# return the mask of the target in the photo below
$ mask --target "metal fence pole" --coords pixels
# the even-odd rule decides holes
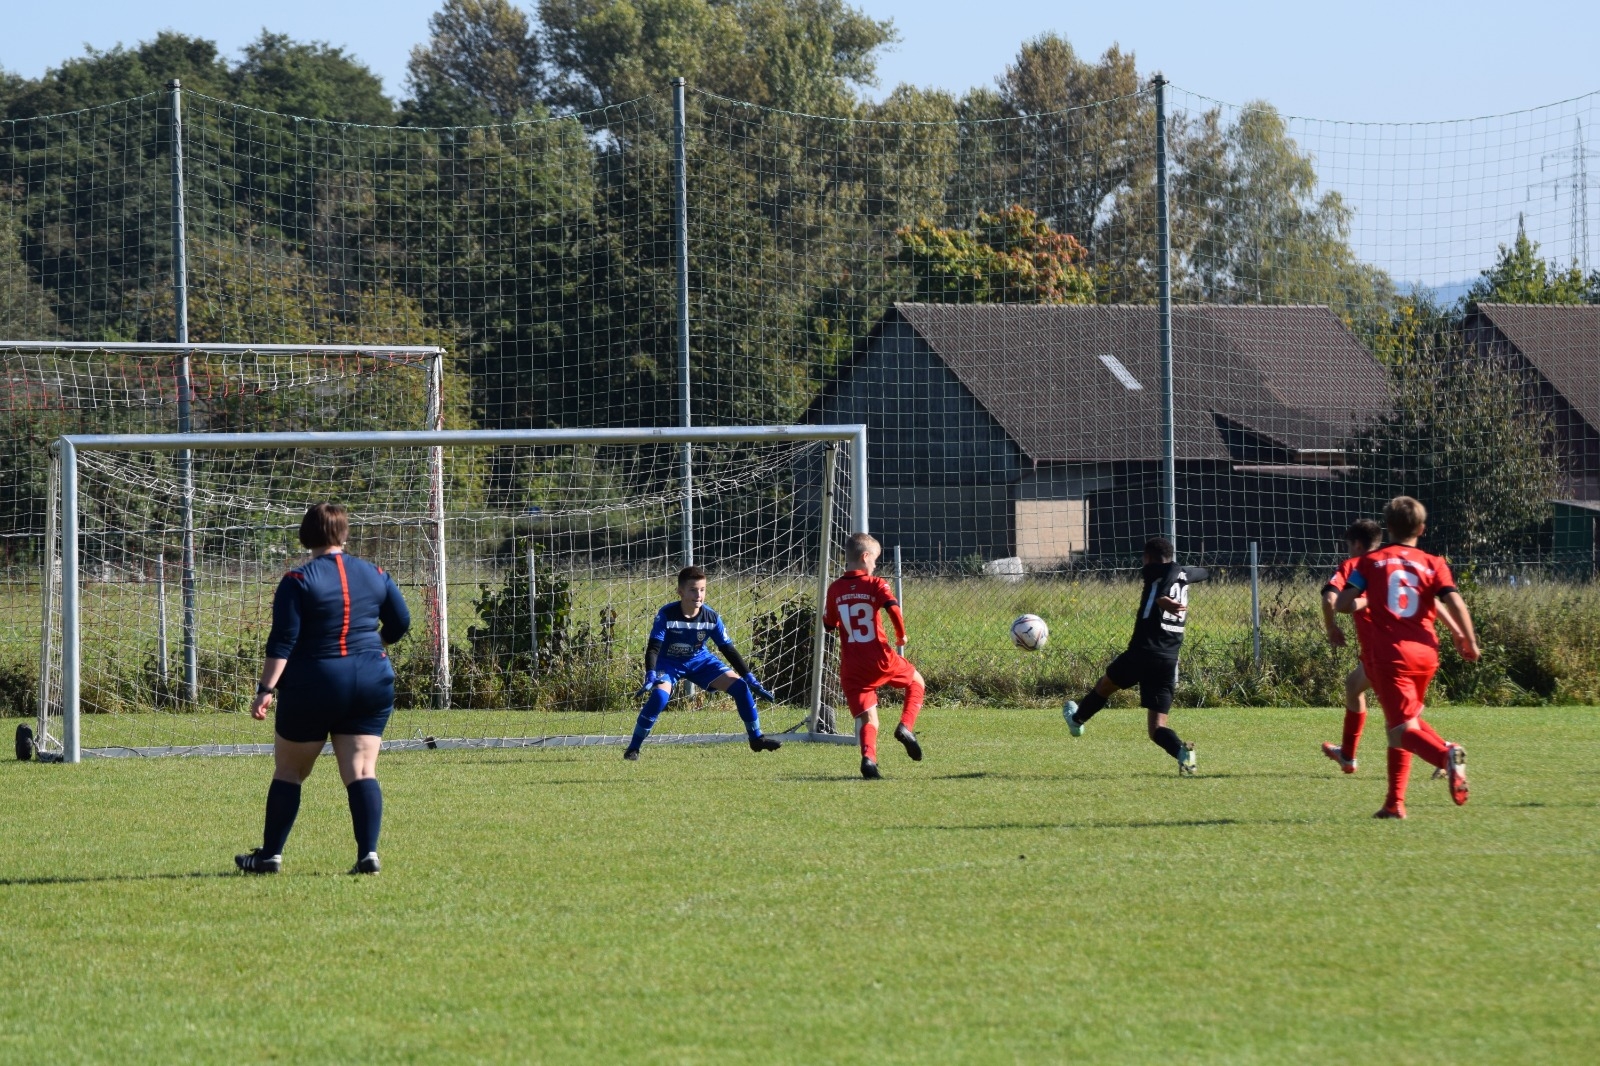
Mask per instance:
[[[1259,547],[1257,542],[1250,543],[1251,604],[1251,619],[1253,662],[1258,668],[1262,660],[1260,614],[1259,575]]]
[[[183,488],[181,507],[182,543],[181,583],[182,591],[182,639],[185,679],[185,699],[191,703],[198,703],[198,636],[196,568],[194,534],[194,500],[195,490],[192,453],[184,449],[176,456]],[[182,101],[180,79],[170,81],[171,138],[172,234],[174,269],[175,340],[181,345],[188,344],[186,221],[184,185]],[[184,350],[179,357],[177,391],[178,433],[192,433],[192,383],[190,353]]]
[[[674,133],[673,184],[675,222],[675,245],[678,369],[680,401],[680,425],[687,430],[692,424],[690,365],[689,249],[687,187],[685,78],[673,78]],[[695,563],[692,445],[684,442],[682,449],[683,500],[682,505],[682,544],[683,566]]]
[[[900,545],[896,544],[894,548],[894,586],[895,600],[900,604],[902,612],[904,608],[902,554]]]
[[[540,649],[538,628],[537,597],[536,554],[534,542],[530,538],[526,552],[528,576],[528,606],[530,614],[530,627],[531,637],[530,644],[532,660],[531,672],[536,676],[539,672],[539,655]]]
[[[1153,79],[1156,109],[1156,163],[1158,254],[1158,301],[1162,402],[1162,471],[1161,475],[1162,523],[1166,538],[1177,546],[1177,518],[1175,452],[1175,420],[1171,283],[1171,244],[1169,206],[1166,109],[1165,91],[1168,82],[1159,72]]]
[[[156,559],[157,632],[156,658],[157,676],[162,686],[164,697],[169,674],[168,619],[164,550],[164,545]]]

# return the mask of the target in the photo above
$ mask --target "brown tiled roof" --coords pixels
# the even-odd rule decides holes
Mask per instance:
[[[1600,306],[1527,305],[1482,303],[1476,305],[1478,312],[1513,345],[1592,427],[1600,428]]]
[[[1159,459],[1161,405],[1157,309],[1152,306],[1096,305],[1068,306],[897,304],[896,309],[1033,462]],[[1325,306],[1210,306],[1173,309],[1177,458],[1181,460],[1229,460],[1218,416],[1300,454],[1344,448],[1354,432],[1388,406],[1387,376],[1371,355]],[[1114,363],[1101,357],[1113,357],[1139,387],[1125,385]]]

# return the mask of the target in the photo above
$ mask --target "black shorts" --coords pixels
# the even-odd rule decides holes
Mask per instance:
[[[1139,687],[1142,707],[1163,714],[1170,712],[1174,697],[1178,674],[1178,659],[1130,650],[1118,656],[1106,669],[1106,676],[1121,689]]]
[[[371,653],[333,659],[291,660],[280,679],[275,718],[275,733],[291,742],[323,742],[332,734],[382,736],[393,709],[395,682],[393,668],[385,653]]]

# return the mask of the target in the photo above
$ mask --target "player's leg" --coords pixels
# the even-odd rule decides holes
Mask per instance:
[[[1177,666],[1175,662],[1168,666],[1160,662],[1152,664],[1140,684],[1141,701],[1147,710],[1147,732],[1153,743],[1177,760],[1180,775],[1193,775],[1196,767],[1193,743],[1185,743],[1168,724],[1170,710],[1175,692]]]
[[[1364,666],[1359,663],[1347,676],[1345,682],[1345,710],[1343,732],[1340,745],[1323,744],[1322,749],[1325,755],[1338,763],[1347,775],[1357,771],[1357,750],[1364,727],[1367,713],[1365,694],[1369,686]]]
[[[381,733],[335,733],[331,739],[341,777],[346,787],[357,858],[351,873],[374,874],[379,872],[377,846],[381,831],[383,803],[381,788],[375,774],[375,767],[381,745]]]
[[[323,747],[324,740],[289,739],[274,732],[274,769],[266,800],[263,839],[261,847],[235,857],[236,867],[245,873],[277,873],[281,868],[281,856],[298,814],[302,791],[302,784],[312,771]],[[280,726],[288,728],[296,738],[306,735],[292,725],[279,722]]]
[[[675,678],[665,678],[649,688],[640,711],[628,746],[624,753],[624,758],[632,762],[639,758],[642,744],[652,731],[660,715],[669,703]]]
[[[902,713],[894,732],[895,739],[901,743],[912,761],[922,761],[922,748],[914,733],[913,729],[924,700],[926,689],[925,678],[904,658],[897,660],[892,674],[887,683],[906,692]]]
[[[1405,808],[1412,754],[1403,744],[1409,723],[1421,708],[1412,676],[1397,664],[1384,664],[1369,671],[1369,678],[1383,708],[1388,742],[1387,757],[1388,786],[1383,806],[1374,817],[1403,819],[1407,816]]]
[[[861,753],[861,773],[864,779],[874,780],[881,777],[877,764],[877,753],[876,742],[879,724],[877,709],[878,700],[876,688],[846,685],[846,695]]]
[[[758,752],[776,750],[782,746],[780,742],[763,736],[760,725],[758,708],[755,695],[745,680],[732,670],[725,667],[719,661],[717,665],[723,667],[722,672],[715,677],[707,679],[702,686],[727,693],[733,699],[738,715],[745,726],[751,750]],[[701,684],[699,677],[690,679]]]
[[[1063,708],[1063,713],[1072,736],[1082,736],[1083,728],[1092,717],[1105,707],[1108,700],[1115,692],[1137,683],[1136,666],[1132,653],[1124,652],[1109,664],[1104,675],[1080,701],[1068,701]]]

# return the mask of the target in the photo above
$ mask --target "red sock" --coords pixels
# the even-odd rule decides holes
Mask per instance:
[[[1385,806],[1393,808],[1402,805],[1405,799],[1412,756],[1410,752],[1401,748],[1390,747],[1388,751],[1388,768],[1389,786]]]
[[[863,757],[875,762],[877,753],[876,742],[878,731],[878,727],[863,719],[860,723],[860,745]]]
[[[903,710],[900,721],[908,730],[913,729],[918,715],[922,707],[925,694],[925,685],[914,682],[907,688]]]
[[[1341,744],[1341,754],[1346,761],[1355,761],[1359,741],[1363,731],[1366,718],[1366,711],[1353,711],[1347,710],[1345,713],[1343,734]]]
[[[1419,721],[1419,728],[1406,730],[1402,739],[1402,747],[1408,752],[1416,754],[1435,767],[1444,768],[1447,763],[1448,751],[1445,743],[1431,728]]]
[[[1424,735],[1430,737],[1438,742],[1442,746],[1447,746],[1447,742],[1437,733],[1431,725],[1419,717],[1415,720],[1418,730]]]

